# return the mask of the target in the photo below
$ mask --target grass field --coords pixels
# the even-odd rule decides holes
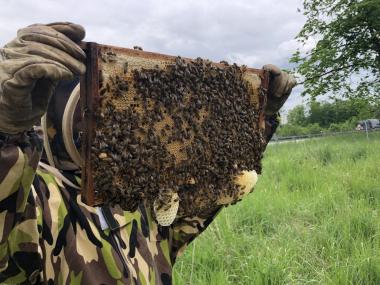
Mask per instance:
[[[175,265],[175,284],[213,285],[230,284],[327,284],[336,285],[361,284],[365,285],[380,284],[380,134],[370,134],[369,140],[362,134],[317,139],[296,143],[288,143],[269,146],[265,155],[263,173],[254,192],[235,206],[226,208],[203,234],[193,243]]]

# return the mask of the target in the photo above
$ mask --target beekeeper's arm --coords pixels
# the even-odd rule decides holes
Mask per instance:
[[[80,41],[84,35],[83,27],[67,23],[56,23],[48,26],[35,25],[19,30],[16,38],[0,50],[0,280],[2,277],[5,269],[9,270],[10,256],[16,248],[27,248],[37,241],[26,239],[25,233],[16,233],[12,230],[20,223],[31,226],[38,225],[32,221],[23,221],[23,215],[42,150],[42,141],[32,128],[46,111],[49,100],[58,81],[72,79],[75,74],[82,74],[85,70],[84,62],[85,54],[74,41]]]
[[[171,257],[173,261],[179,256],[191,241],[195,239],[199,234],[205,230],[224,206],[236,203],[253,190],[258,178],[256,171],[245,171],[239,176],[235,178],[235,183],[239,185],[241,190],[238,197],[227,196],[219,197],[218,206],[213,209],[210,209],[200,217],[184,217],[179,219],[172,225],[173,231],[171,242]],[[268,143],[279,124],[279,111],[289,96],[293,87],[297,84],[293,76],[283,71],[274,65],[269,64],[262,67],[269,72],[270,79],[268,91],[267,104],[265,110],[265,122],[266,120],[265,131],[266,143]]]

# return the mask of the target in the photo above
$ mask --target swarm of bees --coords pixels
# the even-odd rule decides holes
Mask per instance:
[[[180,200],[180,215],[199,215],[213,208],[218,198],[223,195],[235,196],[239,192],[232,178],[244,170],[254,170],[261,172],[261,160],[265,145],[262,130],[258,127],[259,111],[251,103],[252,88],[244,78],[245,68],[225,63],[221,66],[217,66],[206,60],[198,59],[190,61],[177,57],[173,63],[163,68],[145,68],[128,70],[128,63],[124,64],[124,74],[105,78],[101,77],[101,107],[97,115],[97,124],[92,149],[92,156],[94,175],[94,189],[106,204],[119,204],[125,210],[134,211],[142,201],[150,206],[156,201],[161,202],[159,207],[165,207],[168,193],[177,192]],[[121,109],[119,101],[128,100]]]

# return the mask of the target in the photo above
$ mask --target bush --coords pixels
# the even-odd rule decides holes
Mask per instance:
[[[306,126],[306,131],[307,129],[308,134],[320,134],[324,129],[321,127],[320,127],[318,123],[313,123],[315,124],[310,124]]]
[[[332,123],[328,129],[329,132],[339,132],[341,131],[340,124],[334,123]]]
[[[277,131],[276,134],[281,137],[294,136],[304,135],[308,134],[308,131],[306,127],[302,127],[297,125],[287,124],[280,126]]]
[[[340,123],[331,123],[328,128],[323,128],[317,123],[309,124],[303,127],[298,125],[286,124],[279,127],[276,133],[279,137],[298,136],[306,135],[311,134],[320,134],[324,132],[341,132],[350,131],[354,130],[357,122],[356,118]]]

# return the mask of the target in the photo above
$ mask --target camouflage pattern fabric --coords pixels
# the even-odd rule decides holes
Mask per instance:
[[[204,218],[190,217],[175,221],[171,227],[160,227],[154,220],[150,211],[142,205],[134,212],[123,211],[119,208],[101,208],[102,216],[98,209],[82,204],[80,193],[44,170],[38,168],[42,150],[42,141],[33,131],[10,139],[0,140],[0,284],[104,284],[108,285],[135,284],[172,284],[172,267],[177,257],[195,237],[206,228],[216,214],[218,209]],[[63,174],[75,184],[79,186],[79,179],[72,173],[67,172]],[[106,227],[101,224],[101,216],[107,220]]]

